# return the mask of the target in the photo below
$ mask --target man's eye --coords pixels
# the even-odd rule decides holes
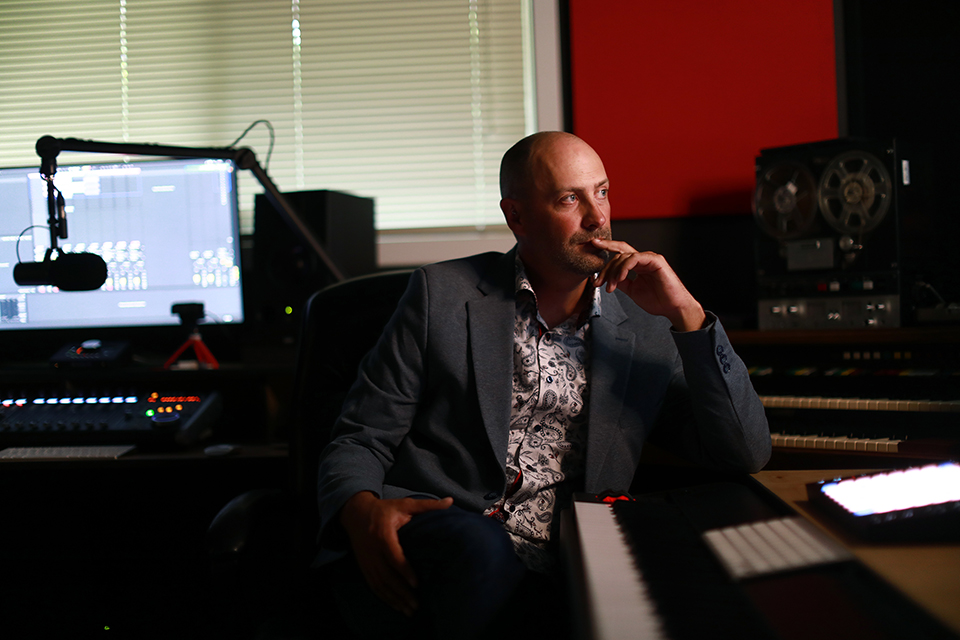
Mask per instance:
[[[600,190],[598,195],[602,198],[606,198],[608,194],[608,189],[605,188]]]
[[[577,198],[576,194],[571,194],[566,196],[561,199],[562,202],[571,203],[576,202]]]

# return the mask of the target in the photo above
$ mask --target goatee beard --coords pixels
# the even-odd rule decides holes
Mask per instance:
[[[611,240],[612,236],[611,229],[607,227],[598,230],[593,233],[579,233],[571,237],[569,246],[568,263],[573,270],[580,275],[590,276],[599,271],[606,262],[601,255],[601,251],[597,248],[595,253],[589,253],[585,255],[579,250],[580,246],[594,239]]]

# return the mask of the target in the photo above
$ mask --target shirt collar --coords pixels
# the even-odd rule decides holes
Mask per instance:
[[[536,294],[526,275],[524,264],[518,251],[515,256],[515,292],[518,296],[523,292],[527,292],[532,297],[536,306]],[[588,284],[593,290],[592,299],[590,307],[585,310],[577,324],[579,326],[584,324],[594,317],[599,317],[601,314],[601,297],[599,289]]]

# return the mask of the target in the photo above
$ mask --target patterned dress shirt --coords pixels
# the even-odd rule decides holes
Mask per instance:
[[[516,283],[516,315],[514,333],[514,353],[513,398],[506,465],[506,489],[504,497],[484,513],[503,522],[519,556],[530,569],[549,574],[556,570],[557,556],[554,548],[559,524],[558,511],[569,502],[575,484],[584,474],[589,383],[590,318],[600,315],[600,295],[595,289],[592,304],[585,312],[549,330],[538,311],[536,297],[518,256]]]

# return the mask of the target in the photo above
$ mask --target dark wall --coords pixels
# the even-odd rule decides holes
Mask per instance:
[[[675,270],[690,292],[709,310],[717,314],[727,329],[750,329],[756,327],[756,282],[754,268],[754,242],[756,227],[752,217],[715,215],[651,219],[614,220],[612,224],[614,237],[627,242],[637,249],[654,251],[663,255]]]
[[[924,278],[936,287],[946,302],[960,302],[960,201],[955,192],[960,169],[960,96],[956,89],[957,63],[960,58],[960,40],[956,36],[960,18],[960,2],[905,2],[898,0],[837,0],[838,68],[842,70],[839,98],[841,130],[851,136],[895,138],[911,159],[911,179],[917,196],[902,216],[904,260],[919,264]]]

